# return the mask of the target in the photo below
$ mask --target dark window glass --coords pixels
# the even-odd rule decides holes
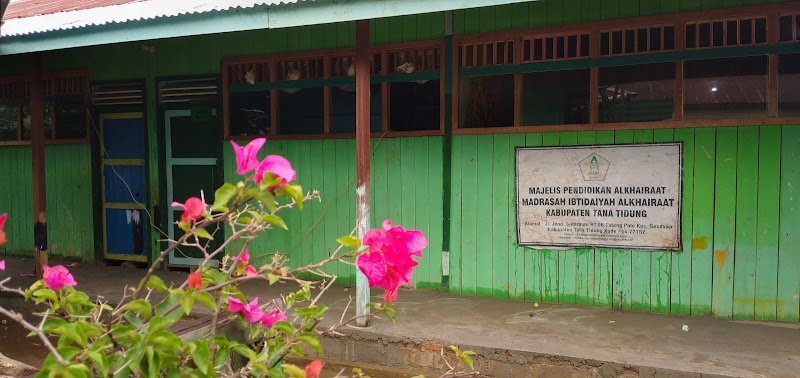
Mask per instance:
[[[0,141],[13,141],[18,140],[19,125],[18,112],[19,105],[12,103],[0,102]]]
[[[278,132],[281,134],[321,134],[324,130],[324,122],[323,118],[324,110],[324,92],[322,87],[316,87],[314,88],[301,88],[283,89],[278,91]]]
[[[605,33],[601,33],[600,40],[600,54],[603,55],[608,55],[610,51],[609,50],[609,33],[607,32],[603,32]]]
[[[580,36],[580,56],[583,57],[588,57],[589,53],[590,39],[588,34],[585,34]]]
[[[523,60],[526,61],[530,61],[532,58],[531,45],[531,41],[526,39],[523,43]]]
[[[618,54],[622,53],[622,31],[614,31],[616,32],[612,32],[612,54]]]
[[[648,43],[648,29],[641,28],[643,29],[638,29],[637,34],[637,39],[638,43],[637,48],[639,52],[644,52],[648,51],[647,45]]]
[[[266,90],[261,91],[247,92],[233,92],[229,93],[229,115],[230,129],[229,131],[231,136],[245,136],[270,135],[274,133],[270,124],[271,120],[270,111],[270,91]]]
[[[635,52],[635,31],[632,29],[630,29],[625,31],[625,53],[631,53]]]
[[[466,128],[485,127],[501,127],[514,125],[514,75],[503,75],[501,76],[491,76],[462,78],[460,83],[459,102],[459,119],[460,127]]]
[[[473,55],[474,47],[473,45],[467,45],[465,53],[466,53],[465,66],[469,67],[474,65]]]
[[[356,107],[355,84],[331,87],[331,133],[354,133],[356,129]],[[379,133],[382,129],[381,95],[381,84],[372,84],[370,87],[370,131]]]
[[[553,53],[554,47],[554,43],[553,38],[546,38],[545,41],[545,55],[546,59],[553,59],[554,55]]]
[[[557,38],[556,51],[556,57],[562,60],[565,56],[564,52],[565,50],[565,38],[563,37],[559,37]]]
[[[522,102],[522,125],[528,126],[537,125],[582,124],[589,122],[589,91],[590,82],[588,69],[577,70],[531,73],[523,75]]]
[[[709,47],[711,44],[711,23],[701,23],[699,26],[698,47]]]
[[[752,20],[741,20],[739,26],[739,31],[740,43],[744,45],[753,43],[752,38],[752,30],[753,32]]]
[[[495,58],[494,44],[489,44],[486,46],[487,54],[487,64],[491,65],[494,64]],[[498,45],[502,45],[502,42],[501,44]]]
[[[87,137],[87,131],[85,113],[85,107],[82,98],[66,98],[57,100],[51,108],[53,111],[55,123],[55,135],[56,139],[83,139]]]
[[[795,117],[800,116],[800,53],[779,56],[778,83],[778,115],[784,117],[790,116]]]
[[[713,46],[722,46],[724,43],[724,23],[720,21],[720,22],[713,22],[713,28],[712,32],[713,36]]]
[[[745,118],[766,116],[767,80],[767,56],[756,56],[752,57],[744,57],[688,61],[685,64],[684,112],[686,119]]]
[[[483,60],[484,54],[484,46],[483,44],[479,44],[476,48],[477,48],[477,60],[476,64],[477,66],[481,66],[485,65],[484,58]]]
[[[29,104],[25,104],[21,106],[22,128],[22,140],[31,140],[31,113]]]
[[[738,45],[738,34],[737,29],[738,31],[737,22],[735,21],[728,21],[726,26],[727,32],[727,45]]]
[[[389,90],[390,94],[389,101],[390,113],[389,130],[396,131],[435,130],[440,129],[440,80],[429,80],[427,81],[391,83]]]
[[[766,19],[760,18],[755,20],[755,43],[765,43],[766,41],[767,30],[766,25]]]
[[[696,34],[697,28],[696,24],[687,24],[686,27],[685,40],[686,38],[686,48],[695,48],[696,46],[696,41],[697,37]]]
[[[662,33],[660,28],[652,28],[650,31],[651,47],[651,51],[660,51],[662,48],[662,43],[661,41]]]
[[[673,120],[675,81],[675,62],[652,64],[603,68],[599,68],[599,122],[631,122]]]
[[[782,16],[780,18],[779,25],[780,41],[790,41],[793,39],[792,32],[792,16]]]
[[[799,15],[795,17],[795,25],[797,25],[795,28],[795,40],[800,40],[800,15]]]
[[[568,57],[573,58],[577,57],[578,51],[577,52],[578,44],[578,40],[577,36],[569,36],[568,39]]]
[[[664,47],[663,45],[664,50],[674,50],[675,46],[675,28],[672,26],[668,26],[664,28]]]
[[[542,39],[537,39],[535,40],[534,41],[534,56],[533,60],[538,61],[542,60],[543,58],[543,47],[542,43],[543,43]]]

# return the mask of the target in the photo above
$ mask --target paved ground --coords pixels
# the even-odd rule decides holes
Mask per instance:
[[[375,321],[371,327],[354,332],[382,343],[384,348],[392,348],[390,340],[404,340],[403,345],[414,344],[419,345],[456,344],[481,351],[479,358],[497,359],[500,354],[511,356],[516,352],[567,359],[573,364],[580,361],[607,362],[620,366],[645,367],[653,371],[676,371],[691,375],[750,376],[800,376],[800,324],[737,321],[704,317],[671,316],[636,312],[619,313],[613,309],[544,304],[537,308],[528,302],[452,296],[434,292],[406,290],[401,292],[397,301],[397,325],[384,320]],[[145,274],[143,269],[85,265],[71,269],[81,289],[93,296],[101,295],[112,301],[120,296],[124,285],[134,285]],[[322,301],[331,307],[330,318],[337,319],[354,290],[335,285]],[[7,274],[15,275],[14,282],[22,286],[30,284],[34,279],[15,276],[19,270],[30,270],[31,260],[7,258]],[[276,296],[281,288],[259,283],[244,287],[246,294],[269,298]],[[184,281],[187,273],[160,271],[160,275],[166,283]],[[617,370],[606,375],[626,375]],[[380,290],[375,290],[375,301],[379,300]],[[521,364],[537,363],[522,359]],[[682,331],[682,325],[688,325],[688,331]],[[0,296],[0,303],[9,299]]]

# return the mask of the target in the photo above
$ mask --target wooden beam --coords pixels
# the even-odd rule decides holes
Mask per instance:
[[[355,60],[356,76],[356,173],[357,177],[356,194],[356,206],[357,234],[359,239],[363,239],[369,227],[370,221],[370,61],[370,25],[369,20],[361,20],[356,22],[356,56]],[[370,291],[366,276],[357,269],[357,296],[356,300],[357,326],[365,327],[369,325],[369,318],[364,315],[369,314],[369,310],[366,306],[370,301]]]
[[[44,93],[42,53],[29,54],[29,66],[31,71],[30,96],[32,167],[33,210],[35,250],[34,254],[35,266],[35,272],[37,279],[42,279],[43,271],[43,265],[47,265],[46,218],[46,192],[45,169],[45,143],[44,120]]]

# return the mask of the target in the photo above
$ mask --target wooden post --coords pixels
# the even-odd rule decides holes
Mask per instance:
[[[359,20],[356,25],[356,57],[355,61],[356,75],[356,172],[357,176],[356,201],[357,237],[362,240],[368,229],[370,222],[370,64],[369,60],[370,54],[370,27],[369,20]],[[370,290],[366,276],[357,269],[357,274],[356,286],[357,290],[356,309],[358,318],[356,322],[358,326],[365,327],[369,325],[369,318],[365,316],[370,312],[366,306],[370,301]]]
[[[33,210],[35,251],[34,249],[35,271],[37,279],[42,279],[43,265],[47,265],[46,210],[45,154],[44,111],[44,99],[43,66],[41,53],[34,53],[29,56],[30,79],[31,148],[32,152]]]

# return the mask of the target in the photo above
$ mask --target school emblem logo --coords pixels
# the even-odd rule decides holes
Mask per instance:
[[[607,173],[611,163],[606,159],[595,153],[593,153],[578,163],[585,181],[605,181]]]

